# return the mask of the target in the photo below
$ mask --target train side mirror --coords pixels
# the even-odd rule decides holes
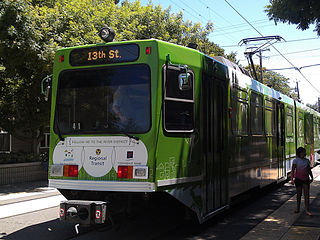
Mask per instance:
[[[178,78],[179,84],[179,88],[181,91],[188,90],[192,88],[192,84],[191,75],[188,73],[182,73],[178,75],[179,80]]]
[[[49,75],[45,77],[41,82],[41,92],[44,96],[45,101],[48,101],[50,92],[50,88],[51,88],[50,84],[52,80],[52,75]]]

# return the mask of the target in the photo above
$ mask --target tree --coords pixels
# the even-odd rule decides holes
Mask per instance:
[[[186,46],[190,42],[198,43],[198,49],[210,55],[225,55],[223,49],[208,40],[208,36],[214,27],[210,21],[206,26],[188,21],[184,21],[182,12],[175,14],[170,12],[170,8],[164,9],[160,6],[154,6],[151,1],[147,6],[142,6],[140,1],[131,2],[123,1],[119,4],[113,0],[76,0],[72,1],[66,0],[1,0],[0,5],[0,127],[15,136],[32,142],[36,145],[38,136],[48,124],[50,111],[49,103],[44,101],[43,97],[40,93],[40,82],[46,76],[52,73],[53,57],[57,48],[102,42],[97,33],[102,26],[107,25],[113,27],[117,33],[116,40],[125,40],[155,38]],[[225,56],[235,60],[235,53]]]
[[[49,111],[48,105],[42,101],[39,92],[39,81],[42,77],[42,75],[51,72],[51,67],[44,53],[47,51],[41,43],[41,33],[36,25],[33,16],[35,9],[29,9],[29,1],[8,1],[4,0],[0,4],[0,66],[2,66],[0,76],[0,116],[1,128],[23,140],[36,144],[33,140],[37,138],[39,130],[43,129],[44,125],[43,123],[44,119],[48,119]],[[43,1],[48,3],[50,1]]]
[[[278,73],[277,73],[273,71],[266,71],[264,74],[263,78],[264,84],[265,84],[282,93],[295,99],[297,98],[297,96],[293,89],[289,86],[289,78],[287,78]]]
[[[297,28],[303,30],[308,29],[310,24],[315,24],[315,30],[320,37],[320,1],[316,0],[270,0],[271,4],[266,6],[266,11],[270,20],[274,20],[275,23],[280,22],[292,24],[297,24]]]
[[[265,68],[262,68],[263,72],[263,79],[262,83],[288,96],[290,96],[296,100],[297,96],[293,89],[289,86],[289,80],[290,79],[285,77],[280,74],[273,71],[268,71],[267,72]],[[260,72],[260,66],[256,65],[253,67],[255,67],[259,81],[260,81],[261,77]],[[250,70],[249,66],[243,67],[247,70],[250,71]]]

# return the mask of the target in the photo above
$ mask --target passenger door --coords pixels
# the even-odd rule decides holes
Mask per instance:
[[[228,179],[227,138],[227,131],[228,107],[227,102],[228,98],[227,86],[227,82],[213,77],[206,76],[203,82],[203,106],[202,110],[203,116],[203,142],[202,142],[204,154],[204,166],[203,166],[205,177],[204,188],[204,198],[205,212],[204,214],[208,216],[224,208],[228,203]]]
[[[284,104],[280,102],[277,102],[276,105],[276,116],[277,136],[277,149],[278,169],[278,179],[280,179],[286,176],[285,161],[285,130],[284,119],[285,121],[284,114]]]

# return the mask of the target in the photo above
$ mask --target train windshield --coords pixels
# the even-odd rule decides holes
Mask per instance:
[[[105,133],[143,133],[148,131],[150,127],[150,70],[148,66],[143,64],[137,65],[116,66],[104,68],[95,68],[80,70],[70,70],[61,72],[59,78],[54,127],[55,132],[61,134]]]

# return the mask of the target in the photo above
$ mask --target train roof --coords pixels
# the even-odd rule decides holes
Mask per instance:
[[[293,106],[294,104],[299,108],[303,109],[303,110],[318,116],[319,117],[320,117],[320,113],[300,102],[295,100],[292,98],[273,89],[246,75],[240,70],[233,67],[227,66],[231,83],[232,85],[232,80],[235,75],[238,80],[237,83],[239,87],[247,89],[250,89],[263,94],[267,96],[278,100],[279,101]]]

